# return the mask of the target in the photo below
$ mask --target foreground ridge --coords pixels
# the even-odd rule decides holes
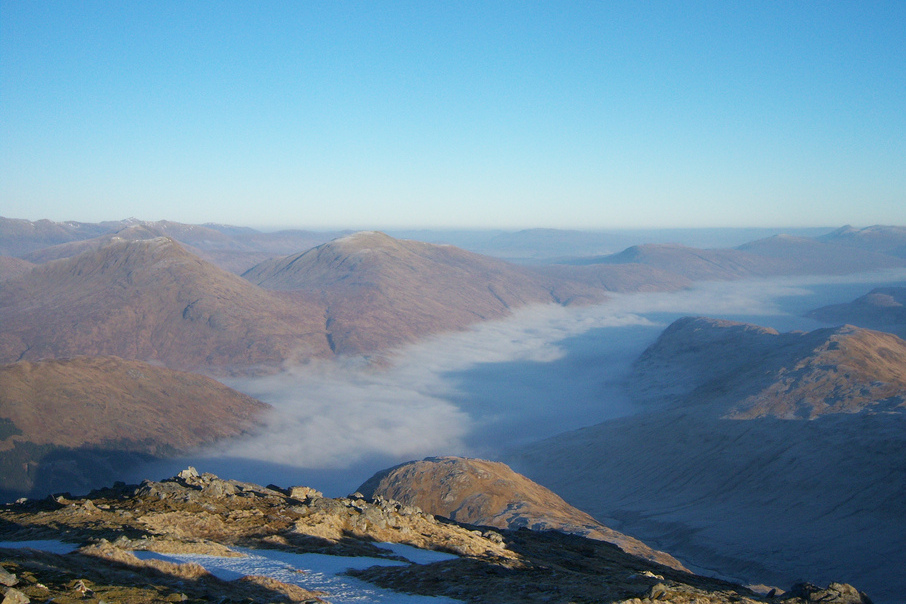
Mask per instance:
[[[269,577],[251,575],[229,581],[217,578],[199,565],[138,557],[135,552],[240,556],[250,550],[358,556],[396,560],[396,567],[374,566],[346,574],[395,590],[473,602],[716,602],[815,602],[853,604],[871,601],[851,586],[834,583],[825,589],[803,584],[778,597],[776,590],[764,596],[742,586],[673,569],[630,555],[611,544],[553,531],[498,530],[441,520],[417,508],[381,498],[366,499],[358,493],[345,498],[327,498],[309,487],[280,488],[224,479],[189,468],[171,479],[134,485],[119,484],[78,497],[63,493],[40,501],[21,500],[0,510],[0,539],[7,541],[59,539],[72,544],[73,552],[63,554],[13,548],[7,542],[0,549],[0,564],[11,576],[0,575],[7,602],[49,601],[166,602],[330,602],[331,594],[304,589]],[[377,545],[383,541],[454,554],[432,563],[414,563]]]

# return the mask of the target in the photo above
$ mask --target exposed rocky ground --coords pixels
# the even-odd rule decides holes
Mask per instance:
[[[760,594],[741,586],[673,569],[627,554],[614,545],[554,531],[496,530],[442,521],[414,507],[379,498],[367,500],[358,495],[332,500],[307,487],[264,487],[195,473],[191,468],[172,479],[129,486],[120,484],[78,498],[65,494],[43,500],[12,503],[0,512],[0,540],[62,539],[79,547],[70,554],[54,554],[15,549],[0,549],[0,566],[17,577],[0,574],[8,602],[308,602],[329,601],[329,594],[318,594],[264,577],[245,577],[230,582],[217,579],[197,565],[138,559],[132,552],[139,550],[237,555],[231,548],[240,547],[383,558],[395,556],[374,542],[393,542],[457,554],[457,558],[440,562],[350,571],[352,575],[384,586],[412,593],[447,596],[470,602],[696,602],[747,603],[777,601],[777,593]],[[806,586],[797,587],[781,598],[790,604],[822,601],[826,604],[868,602],[867,598],[849,586],[833,585],[816,595]]]

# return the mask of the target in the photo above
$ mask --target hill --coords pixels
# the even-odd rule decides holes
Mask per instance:
[[[367,497],[381,497],[417,507],[429,513],[463,523],[509,529],[556,530],[614,544],[625,552],[680,570],[686,570],[681,563],[668,554],[653,550],[638,540],[612,530],[567,503],[553,492],[527,479],[500,462],[456,457],[440,457],[406,463],[377,473],[357,489]]]
[[[906,563],[902,546],[906,532],[906,343],[892,335],[848,326],[782,334],[764,327],[705,318],[685,318],[674,322],[634,364],[629,388],[640,413],[561,435],[522,449],[504,459],[517,471],[564,496],[569,502],[615,529],[632,534],[652,546],[680,557],[691,568],[703,568],[750,583],[783,584],[808,576],[820,581],[835,577],[865,586],[880,600],[898,602],[906,585],[900,570]]]
[[[136,241],[118,240],[78,256],[44,264],[27,273],[0,284],[0,363],[84,355],[113,355],[132,359],[158,361],[175,368],[251,369],[264,363],[273,367],[288,359],[330,355],[324,332],[324,311],[320,305],[300,298],[289,300],[261,289],[194,256],[168,237]]]
[[[248,281],[267,289],[319,296],[327,310],[327,329],[332,349],[338,353],[369,352],[413,341],[424,335],[463,328],[478,321],[505,317],[512,309],[531,303],[575,303],[603,300],[604,293],[601,289],[564,279],[539,275],[528,269],[449,246],[394,239],[380,232],[361,232],[341,238],[301,253],[265,262],[242,274]]]
[[[858,229],[848,225],[816,239],[820,241],[906,258],[906,227],[878,225]]]
[[[778,261],[782,267],[780,274],[848,274],[873,270],[906,266],[906,259],[866,249],[860,249],[811,238],[785,235],[778,235],[745,244],[736,249],[740,251]]]
[[[76,357],[71,359],[34,362],[25,361],[0,367],[0,489],[5,496],[40,495],[70,489],[85,489],[105,483],[113,470],[122,470],[132,462],[152,457],[163,457],[248,431],[268,406],[206,377],[113,357]]]
[[[849,303],[826,306],[810,311],[806,316],[822,322],[835,324],[849,323],[863,327],[889,332],[906,338],[906,287],[884,287],[877,288]]]
[[[672,244],[644,244],[630,247],[620,253],[571,261],[579,265],[606,264],[640,264],[659,269],[692,280],[729,280],[757,276],[765,276],[779,274],[783,270],[781,262],[733,249],[717,249],[707,250]]]
[[[906,404],[906,342],[890,334],[846,326],[830,329],[780,334],[773,330],[747,324],[713,319],[688,317],[674,322],[634,364],[631,390],[636,401],[708,408],[716,415],[739,419],[769,416],[785,419],[812,419],[827,413],[904,412]]]

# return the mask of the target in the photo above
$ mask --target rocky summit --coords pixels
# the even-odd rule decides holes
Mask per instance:
[[[824,588],[799,584],[784,595],[776,591],[762,594],[745,587],[663,566],[627,553],[611,544],[553,531],[499,530],[438,519],[415,507],[379,497],[367,499],[357,493],[345,498],[327,498],[308,487],[279,488],[227,480],[189,468],[171,479],[134,485],[118,484],[77,498],[65,493],[37,501],[21,500],[0,510],[0,579],[6,602],[331,602],[331,594],[259,574],[219,579],[196,562],[180,563],[177,554],[203,554],[216,557],[242,557],[254,552],[313,553],[392,560],[395,566],[372,566],[346,573],[384,588],[469,602],[711,602],[864,603],[870,600],[851,586],[836,583]],[[436,561],[411,562],[378,545],[392,543],[451,554]],[[72,545],[68,554],[16,548],[9,541],[57,539]]]

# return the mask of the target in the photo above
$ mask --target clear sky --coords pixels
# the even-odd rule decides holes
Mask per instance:
[[[321,228],[466,227],[565,227],[569,228],[870,225],[906,223],[906,2],[658,1],[360,2],[190,2],[0,1],[0,215],[15,218],[94,221],[126,218]]]

